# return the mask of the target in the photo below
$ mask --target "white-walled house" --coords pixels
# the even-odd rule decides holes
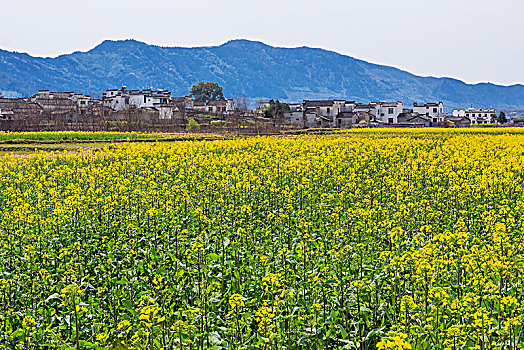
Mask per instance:
[[[327,126],[331,127],[335,126],[335,120],[336,116],[344,110],[346,104],[346,100],[304,100],[302,104],[302,108],[306,115],[316,115],[317,121],[317,126]]]
[[[314,127],[318,126],[317,119],[316,121],[317,115],[313,113],[305,113],[301,111],[296,111],[294,112],[289,112],[284,114],[285,119],[290,123],[293,125],[301,127]]]
[[[323,117],[334,118],[339,113],[340,113],[345,104],[346,100],[304,100],[302,106],[303,104],[303,109],[307,112],[312,112],[318,115]]]
[[[341,105],[341,113],[349,112],[353,112],[355,107],[356,107],[357,103],[354,101],[344,101],[343,105]]]
[[[225,100],[216,100],[204,102],[193,102],[193,109],[197,111],[214,114],[231,114],[234,110],[234,99],[229,99]]]
[[[290,112],[284,114],[284,118],[291,124],[300,127],[318,127],[317,119],[316,121],[317,115],[314,113],[305,113],[304,108],[302,103],[291,103],[287,105],[290,107]]]
[[[79,94],[73,94],[70,98],[72,101],[76,103],[79,111],[80,115],[86,115],[91,101],[91,97],[87,95]]]
[[[193,109],[194,105],[194,99],[189,96],[185,96],[181,97],[172,97],[171,100],[172,103],[176,104],[179,109],[185,110],[189,110]]]
[[[173,104],[156,104],[155,109],[159,111],[159,119],[168,120],[174,119],[176,118],[176,114],[180,111],[177,105]]]
[[[375,112],[376,114],[376,106],[373,104],[368,104],[356,103],[352,111],[357,112],[362,112],[371,113],[376,117]]]
[[[149,89],[145,90],[133,90],[129,91],[130,99],[130,103],[138,108],[153,108],[159,104],[166,104],[170,102],[171,98],[171,92],[162,90],[156,90]]]
[[[288,104],[289,107],[291,112],[293,113],[296,112],[301,112],[303,111],[303,107],[301,103],[292,103]]]
[[[377,116],[379,120],[385,123],[394,124],[398,123],[398,117],[403,111],[403,102],[398,101],[396,102],[381,102],[377,104]]]
[[[102,97],[103,105],[110,108],[114,110],[123,110],[129,108],[130,95],[125,91],[125,87],[122,87],[122,89],[111,89],[104,91]]]
[[[433,123],[442,122],[444,119],[444,111],[443,102],[434,103],[432,102],[423,104],[419,104],[415,102],[413,104],[413,112],[423,116],[429,117]]]
[[[39,90],[38,93],[30,97],[29,101],[37,104],[43,108],[44,112],[48,117],[57,115],[66,116],[72,121],[76,121],[79,114],[86,114],[87,106],[90,97],[83,95],[78,95],[73,92],[52,92],[48,90]],[[80,102],[84,103],[87,105],[83,108],[81,108]]]
[[[470,120],[470,124],[473,125],[491,124],[496,122],[496,109],[482,109],[470,108],[468,109],[456,109],[452,112],[453,117],[464,117]]]
[[[114,110],[119,111],[127,109],[132,106],[139,108],[153,108],[157,105],[162,104],[168,104],[171,99],[171,92],[163,90],[155,90],[151,89],[139,90],[127,90],[125,86],[120,89],[114,89],[106,90],[103,94],[103,100],[104,106],[112,108]]]
[[[403,102],[399,101],[395,102],[372,102],[368,104],[356,104],[353,110],[355,112],[365,112],[375,116],[375,120],[384,123],[394,124],[398,123],[398,117],[404,110],[403,106]]]

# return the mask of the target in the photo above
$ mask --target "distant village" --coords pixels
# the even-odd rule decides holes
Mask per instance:
[[[170,91],[149,89],[141,90],[131,90],[124,86],[118,89],[110,89],[103,92],[100,98],[94,98],[90,96],[73,92],[53,92],[45,89],[32,96],[24,98],[7,98],[0,96],[0,129],[15,131],[76,129],[83,130],[163,130],[167,131],[187,128],[189,124],[211,128],[235,127],[239,128],[253,126],[271,128],[340,128],[363,127],[464,127],[507,123],[506,119],[494,109],[469,108],[465,109],[456,109],[451,113],[445,113],[443,102],[414,103],[410,106],[405,106],[402,101],[360,103],[355,101],[339,100],[304,100],[299,103],[282,103],[278,101],[257,101],[254,106],[249,104],[245,98],[198,101],[190,96],[174,97]],[[521,124],[517,121],[511,121],[512,125]]]

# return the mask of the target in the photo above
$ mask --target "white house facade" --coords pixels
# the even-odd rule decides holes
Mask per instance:
[[[163,90],[155,90],[151,89],[141,90],[127,90],[124,86],[120,89],[116,89],[106,90],[103,94],[103,98],[104,106],[112,108],[114,110],[119,111],[127,109],[131,106],[138,108],[155,108],[156,105],[167,104],[171,101],[171,92]]]
[[[374,115],[378,121],[383,123],[394,124],[398,123],[398,117],[403,111],[403,102],[399,101],[395,102],[373,102],[369,105],[374,106],[374,112],[369,112]]]
[[[304,100],[302,104],[302,108],[303,112],[307,115],[316,115],[317,119],[317,126],[327,126],[331,127],[335,126],[335,119],[337,115],[345,110],[346,106],[346,100]]]
[[[444,122],[444,109],[443,102],[434,103],[432,102],[423,104],[419,104],[415,102],[413,105],[413,112],[423,116],[429,117],[433,123]]]
[[[226,100],[216,100],[204,102],[193,102],[193,110],[214,114],[231,114],[234,110],[234,99],[228,99]]]
[[[473,125],[492,124],[496,122],[496,109],[482,109],[470,108],[465,110],[463,109],[456,109],[452,112],[453,117],[464,117],[470,120],[470,124]]]

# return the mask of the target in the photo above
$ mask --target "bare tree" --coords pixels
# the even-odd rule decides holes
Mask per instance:
[[[239,94],[234,97],[234,105],[236,110],[237,108],[240,112],[245,113],[249,112],[251,108],[251,102],[252,102],[250,98],[244,94]]]

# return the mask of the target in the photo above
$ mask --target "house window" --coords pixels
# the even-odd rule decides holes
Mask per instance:
[[[437,118],[433,118],[433,122],[436,123],[437,122]]]
[[[85,115],[86,114],[86,110],[81,110],[81,115]]]
[[[86,103],[86,101],[80,101],[80,102],[81,105],[85,105]]]
[[[328,106],[327,110],[327,114],[330,114],[330,109]]]
[[[437,108],[433,108],[433,113],[437,113]]]
[[[384,113],[379,114],[383,117],[384,115]]]
[[[148,102],[147,101],[147,99],[145,95],[143,97],[144,103]]]
[[[129,104],[129,98],[125,98],[125,103],[126,105]]]
[[[389,108],[388,110],[388,114],[393,114],[394,113],[394,109],[393,108]]]
[[[394,121],[393,118],[388,118],[388,123],[393,124]]]

